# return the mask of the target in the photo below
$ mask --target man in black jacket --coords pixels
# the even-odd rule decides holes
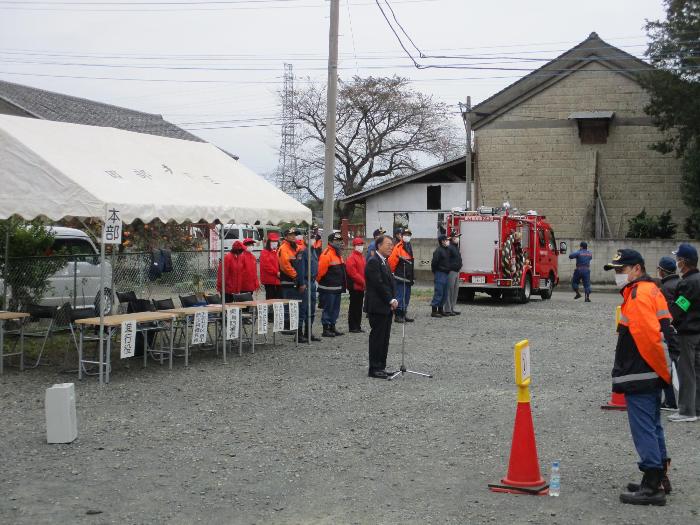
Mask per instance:
[[[677,268],[675,260],[667,255],[660,258],[657,268],[657,272],[659,277],[659,286],[668,304],[671,305],[675,299],[676,289],[680,281],[680,277],[676,272]],[[664,390],[664,400],[661,406],[661,410],[667,410],[676,411],[677,407],[676,398],[673,385],[669,384]],[[677,334],[673,333],[671,340],[667,341],[667,345],[670,357],[677,369],[679,356],[678,339]]]
[[[369,336],[369,367],[368,376],[373,378],[388,379],[394,372],[385,371],[390,338],[393,313],[398,306],[395,281],[388,265],[387,259],[392,252],[393,244],[391,237],[383,235],[376,239],[376,254],[366,263],[365,274],[366,287],[365,294],[365,308],[371,329]]]
[[[431,304],[432,310],[431,317],[444,317],[443,308],[444,304],[447,298],[448,276],[450,269],[450,257],[448,247],[448,239],[446,235],[442,234],[438,238],[438,246],[434,252],[431,263],[431,269],[434,274],[434,295]]]
[[[453,316],[460,315],[460,312],[454,309],[457,303],[459,288],[459,275],[462,265],[462,261],[459,243],[460,234],[453,232],[450,236],[448,245],[450,270],[448,274],[447,297],[445,303],[443,312],[445,316]]]
[[[680,352],[677,371],[679,379],[678,414],[671,415],[668,419],[673,422],[696,422],[700,414],[700,274],[697,267],[698,263],[698,254],[696,249],[688,243],[681,243],[675,253],[677,265],[682,278],[677,287],[674,301],[669,305],[674,325],[678,333],[679,348]]]

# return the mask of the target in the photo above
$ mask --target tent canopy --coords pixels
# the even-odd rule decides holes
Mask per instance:
[[[204,221],[277,223],[281,221],[311,222],[310,210],[213,145],[107,128],[0,115],[0,220],[16,214],[28,219],[43,215],[55,221],[68,216],[104,218],[107,207],[119,209],[123,222],[129,223],[138,218],[147,223],[156,218],[166,222]]]

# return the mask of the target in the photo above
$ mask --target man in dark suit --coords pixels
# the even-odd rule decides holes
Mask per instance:
[[[396,287],[394,278],[388,266],[387,259],[393,250],[393,242],[390,236],[382,235],[376,241],[376,254],[370,258],[366,265],[365,272],[366,289],[365,294],[365,308],[371,329],[369,336],[369,377],[381,379],[388,379],[393,373],[386,371],[386,361],[390,338],[393,313],[399,305],[396,299]]]

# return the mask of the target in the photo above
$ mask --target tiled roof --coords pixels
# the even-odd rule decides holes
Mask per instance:
[[[96,126],[110,127],[166,137],[201,142],[205,141],[165,120],[159,115],[146,113],[72,96],[0,80],[0,99],[4,100],[36,118],[55,121]]]

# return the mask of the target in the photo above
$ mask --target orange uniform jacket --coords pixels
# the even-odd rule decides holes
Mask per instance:
[[[294,266],[296,259],[296,255],[299,249],[295,242],[293,246],[285,239],[281,244],[278,250],[280,278],[280,285],[282,286],[291,287],[297,285],[297,272]]]

